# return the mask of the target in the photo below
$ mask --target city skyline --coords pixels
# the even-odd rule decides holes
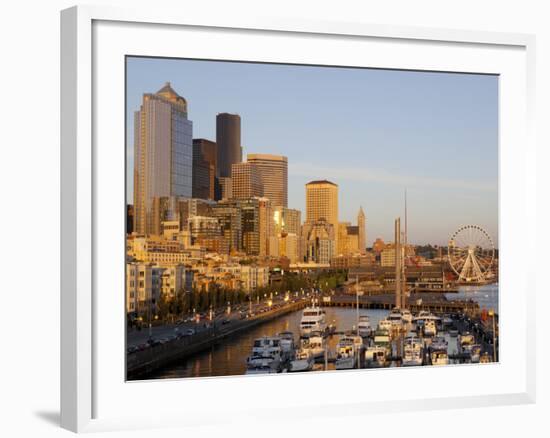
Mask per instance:
[[[451,233],[463,223],[474,223],[484,226],[498,243],[497,78],[490,76],[376,70],[198,61],[128,58],[128,146],[128,202],[132,200],[133,188],[133,114],[143,93],[154,92],[167,81],[188,101],[188,118],[193,121],[193,138],[216,139],[216,115],[225,111],[241,115],[243,158],[248,154],[275,154],[288,156],[288,206],[305,212],[305,184],[315,179],[329,179],[340,186],[339,220],[353,222],[361,205],[366,215],[368,246],[378,237],[391,242],[393,218],[404,214],[403,192],[408,191],[409,242],[445,245]],[[262,99],[274,91],[258,96],[253,93],[269,83],[279,92],[279,100]],[[421,94],[426,103],[414,113],[410,103],[419,101]],[[361,106],[348,85],[350,79],[354,82]],[[297,92],[301,99],[285,100],[291,91]],[[215,83],[218,87],[197,87],[200,82]],[[370,99],[362,100],[364,88],[371,92]],[[276,113],[282,102],[287,102],[286,109]],[[442,106],[448,109],[443,116],[437,112]],[[334,123],[328,126],[324,123],[330,115]],[[337,106],[344,96],[348,105]],[[228,81],[234,84],[228,90],[223,87]],[[456,109],[448,111],[449,104],[454,102]],[[386,93],[376,93],[381,84]],[[241,76],[249,77],[246,87]],[[238,97],[228,101],[239,89]],[[328,80],[334,87],[326,87]],[[321,87],[325,94],[319,97]]]

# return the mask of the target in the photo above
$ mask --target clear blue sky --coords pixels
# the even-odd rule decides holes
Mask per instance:
[[[245,153],[270,153],[286,155],[289,161],[289,207],[305,210],[305,183],[313,179],[328,179],[339,184],[340,220],[355,223],[358,209],[361,204],[367,217],[367,238],[369,247],[377,236],[392,242],[394,217],[403,216],[403,192],[407,188],[409,241],[413,243],[447,244],[450,235],[462,224],[480,224],[498,243],[498,80],[497,76],[401,71],[143,58],[127,58],[128,200],[133,198],[133,112],[139,108],[143,92],[157,92],[167,80],[188,101],[189,119],[193,121],[193,136],[215,140],[215,116],[221,112],[239,113],[242,120],[242,143]]]

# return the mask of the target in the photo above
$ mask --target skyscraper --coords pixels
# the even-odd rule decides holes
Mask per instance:
[[[264,187],[264,196],[271,200],[272,206],[276,207],[278,206],[287,207],[288,203],[288,162],[287,157],[278,155],[264,154],[248,154],[247,158],[247,162],[254,164],[259,168],[261,174]]]
[[[225,113],[221,113],[216,116],[216,132],[217,154],[217,163],[216,176],[221,177],[231,177],[231,169],[233,164],[242,162],[241,131],[241,120],[239,115]]]
[[[358,242],[359,250],[361,254],[366,254],[366,218],[361,205],[357,217],[358,235]]]
[[[232,172],[232,195],[233,199],[246,199],[254,197],[263,197],[263,185],[260,171],[256,165],[251,163],[237,163],[232,165],[231,174]]]
[[[208,199],[215,200],[215,179],[217,156],[217,147],[216,143],[205,139],[193,139],[193,198]]]
[[[287,207],[278,206],[273,208],[273,214],[274,234],[279,234],[284,232],[296,234],[297,236],[301,236],[301,212],[300,210],[285,208]]]
[[[172,89],[169,82],[157,92],[153,94],[149,93],[144,94],[140,110],[134,113],[134,192],[135,232],[139,234],[151,234],[153,230],[152,216],[153,198],[172,196],[192,197],[192,123],[187,117],[187,102]]]
[[[335,244],[335,251],[338,247],[337,237],[338,223],[338,187],[335,183],[325,180],[320,180],[316,181],[312,181],[306,184],[306,222],[313,223],[323,219],[327,222],[332,225]]]
[[[260,240],[259,249],[259,256],[265,256],[269,255],[269,249],[270,239],[274,234],[273,217],[272,206],[271,201],[267,198],[263,197],[258,199],[259,203],[259,220],[260,224],[259,229],[259,236]]]

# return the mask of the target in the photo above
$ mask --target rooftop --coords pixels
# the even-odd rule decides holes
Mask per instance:
[[[337,187],[337,184],[334,183],[330,181],[326,180],[315,180],[307,183],[306,185],[314,185],[329,184]]]

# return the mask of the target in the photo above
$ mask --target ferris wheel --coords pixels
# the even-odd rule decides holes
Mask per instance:
[[[495,251],[494,245],[492,240],[488,233],[481,227],[474,225],[466,225],[459,228],[452,236],[449,242],[448,251],[448,257],[449,263],[454,272],[458,275],[459,282],[480,282],[487,278],[491,271],[491,267],[494,261]]]

